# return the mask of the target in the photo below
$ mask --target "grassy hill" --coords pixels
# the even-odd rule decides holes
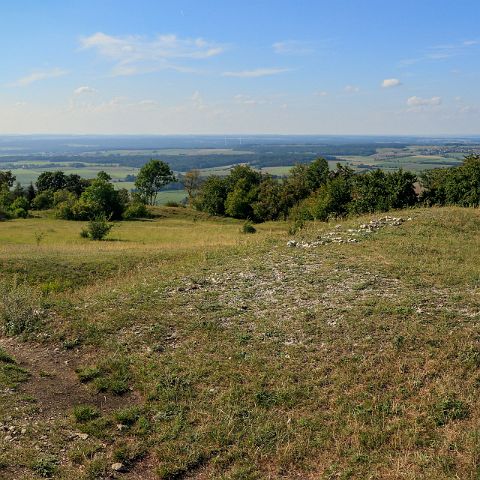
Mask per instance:
[[[0,276],[2,280],[3,318],[11,335],[0,336],[0,478],[20,478],[229,479],[480,479],[480,210],[458,208],[418,209],[393,213],[407,222],[358,235],[358,243],[336,243],[300,248],[324,238],[350,237],[370,217],[310,225],[292,238],[281,222],[260,224],[255,235],[240,234],[241,222],[211,218],[180,208],[159,208],[159,218],[143,222],[120,222],[104,243],[79,238],[81,223],[39,218],[0,223]],[[286,246],[294,237],[299,247]]]

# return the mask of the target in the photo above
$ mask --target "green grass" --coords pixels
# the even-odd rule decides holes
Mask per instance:
[[[480,266],[477,259],[480,242],[480,211],[471,208],[415,209],[393,214],[412,219],[397,227],[387,227],[355,244],[331,244],[307,249],[287,247],[286,223],[256,224],[256,235],[241,235],[242,222],[209,218],[182,208],[157,208],[158,218],[144,222],[124,222],[113,230],[111,242],[87,242],[77,236],[80,224],[43,218],[2,223],[0,259],[3,275],[11,279],[23,261],[33,289],[43,282],[47,273],[60,282],[59,263],[76,272],[69,290],[49,290],[42,295],[47,320],[35,338],[57,359],[57,347],[81,388],[106,397],[104,410],[83,402],[42,417],[42,395],[37,405],[21,400],[23,382],[11,396],[0,397],[0,423],[13,414],[11,423],[36,422],[35,433],[3,445],[6,477],[31,478],[37,453],[34,446],[39,436],[46,435],[50,446],[43,456],[59,459],[55,474],[62,478],[100,478],[116,460],[140,478],[146,472],[158,478],[262,479],[267,478],[366,479],[477,479],[480,472],[480,351],[479,310]],[[298,239],[312,240],[329,231],[345,231],[369,220],[371,216],[328,223],[311,223],[297,234]],[[65,442],[64,431],[85,431],[87,439]],[[34,243],[33,231],[52,229],[39,246]],[[112,385],[121,385],[121,395],[116,395]],[[86,275],[83,265],[97,266]],[[105,262],[113,267],[103,271]]]

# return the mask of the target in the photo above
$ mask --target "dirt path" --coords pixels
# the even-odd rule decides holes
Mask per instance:
[[[102,394],[96,394],[80,382],[75,371],[77,360],[75,352],[63,351],[58,348],[30,343],[24,343],[12,338],[0,338],[0,346],[15,358],[19,365],[27,370],[31,375],[28,381],[21,384],[18,391],[34,398],[38,406],[38,416],[63,416],[68,415],[74,405],[85,404],[94,405],[102,411],[110,411],[128,403],[135,402],[132,396],[124,397],[107,396]]]

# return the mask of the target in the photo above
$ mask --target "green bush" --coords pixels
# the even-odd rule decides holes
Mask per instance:
[[[99,241],[104,239],[108,234],[114,225],[108,222],[104,216],[100,216],[88,222],[87,227],[81,230],[80,235],[83,238],[88,238]]]
[[[143,218],[149,218],[152,216],[145,204],[140,202],[136,202],[129,205],[126,209],[123,214],[123,219],[127,220]]]
[[[53,194],[50,190],[46,190],[41,192],[36,195],[31,204],[32,208],[36,210],[42,210],[49,209],[53,207],[54,197],[53,199]]]
[[[174,201],[167,201],[165,204],[166,207],[179,207],[179,203]]]
[[[256,233],[257,230],[256,229],[250,222],[247,222],[243,224],[241,231],[245,234],[252,234]]]
[[[34,331],[38,326],[41,320],[40,300],[40,296],[38,292],[27,285],[23,284],[10,286],[4,283],[0,284],[0,296],[3,300],[0,304],[0,316],[1,322],[7,335],[17,335]]]

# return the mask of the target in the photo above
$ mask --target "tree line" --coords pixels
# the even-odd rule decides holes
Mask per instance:
[[[212,176],[203,179],[197,169],[187,172],[182,179],[191,206],[210,215],[225,216],[257,222],[289,218],[297,222],[308,220],[326,220],[347,215],[379,212],[419,205],[441,205],[480,206],[480,155],[474,154],[465,157],[463,164],[459,166],[425,171],[419,176],[407,171],[386,172],[380,169],[358,174],[348,167],[338,164],[335,170],[329,170],[328,161],[321,157],[308,164],[296,164],[288,177],[280,179],[261,173],[247,165],[236,165],[226,177]],[[89,220],[101,216],[112,219],[142,218],[150,215],[145,205],[154,205],[160,190],[176,179],[169,165],[159,160],[151,160],[141,168],[135,181],[136,191],[131,193],[125,189],[115,190],[106,172],[100,172],[95,179],[87,180],[75,174],[67,175],[61,171],[41,173],[35,184],[25,188],[20,185],[10,171],[0,172],[0,218],[26,217],[30,209],[43,210],[53,208],[60,219]]]
[[[268,175],[264,175],[245,165],[238,165],[225,177],[210,176],[190,196],[191,203],[198,209],[213,215],[222,215],[259,222],[271,220],[291,218],[295,221],[314,220],[326,221],[330,218],[356,214],[380,212],[420,205],[447,205],[480,206],[480,155],[473,154],[465,157],[463,164],[459,166],[425,171],[418,177],[414,173],[401,170],[386,172],[380,169],[356,174],[350,167],[337,164],[336,170],[329,170],[327,160],[319,158],[308,165],[300,164],[293,167],[288,177],[280,181]]]
[[[154,205],[159,192],[166,184],[175,181],[175,177],[169,165],[159,160],[151,160],[141,168],[135,182],[136,192],[132,193],[125,189],[116,190],[111,182],[111,178],[105,171],[100,171],[95,179],[85,179],[76,174],[66,174],[62,171],[44,172],[40,174],[35,184],[31,183],[26,188],[17,182],[11,171],[0,171],[0,219],[19,218],[26,218],[31,210],[38,210],[55,209],[55,213],[58,218],[73,220],[90,220],[101,217],[115,220],[147,217],[151,215],[145,205]]]

